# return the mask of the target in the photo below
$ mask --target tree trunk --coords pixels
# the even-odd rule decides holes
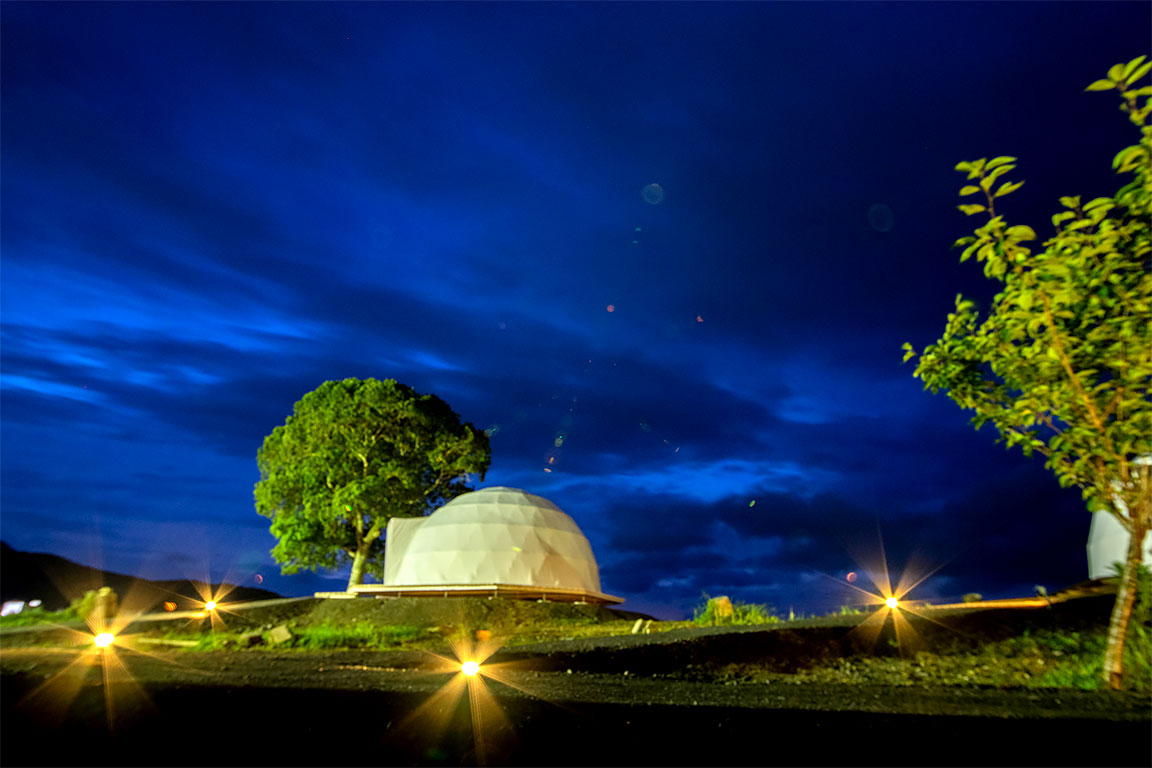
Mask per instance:
[[[1127,557],[1109,624],[1103,667],[1104,682],[1114,689],[1121,689],[1123,670],[1123,653],[1127,630],[1138,588],[1138,568],[1143,562],[1144,540],[1148,532],[1148,527],[1142,524],[1139,515],[1135,515],[1136,519],[1129,542]]]
[[[351,574],[347,589],[350,591],[352,587],[363,583],[363,574],[367,559],[368,550],[370,546],[370,541],[361,545],[355,553],[353,561]]]

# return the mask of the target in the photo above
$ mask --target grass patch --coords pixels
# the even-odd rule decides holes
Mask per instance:
[[[427,636],[427,632],[416,627],[399,625],[378,625],[365,621],[359,621],[349,626],[339,626],[328,624],[293,628],[293,637],[290,643],[293,648],[313,650],[342,649],[394,649],[411,643]]]
[[[598,637],[612,637],[631,634],[635,623],[632,619],[600,623],[537,623],[531,626],[518,628],[516,634],[505,636],[493,636],[505,646],[512,647],[530,644]],[[649,635],[694,626],[691,621],[653,621],[649,626]]]
[[[34,608],[27,608],[18,613],[0,617],[0,627],[13,627],[32,626],[42,624],[60,624],[74,622],[80,619],[79,613],[72,607],[58,611],[48,611],[39,606]]]
[[[402,647],[410,647],[417,642],[428,638],[428,632],[415,627],[390,625],[376,625],[364,620],[349,626],[338,626],[330,624],[298,627],[290,625],[291,639],[283,643],[274,645],[269,642],[268,632],[262,633],[263,644],[251,648],[255,650],[395,650]],[[224,631],[189,632],[176,630],[161,634],[149,633],[140,636],[146,643],[149,638],[160,640],[195,641],[196,645],[177,648],[184,651],[201,652],[241,649],[251,647],[244,641],[241,633]]]

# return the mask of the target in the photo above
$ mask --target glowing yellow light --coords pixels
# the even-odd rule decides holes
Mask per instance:
[[[210,600],[205,603],[205,608],[210,611],[216,609],[217,605],[215,601]]]
[[[885,604],[888,608],[892,609],[896,609],[899,605],[899,601],[894,597],[890,597],[885,600]]]
[[[461,664],[461,671],[468,676],[473,676],[477,674],[479,669],[479,664],[474,661],[466,661]]]
[[[114,635],[106,632],[98,634],[94,638],[94,643],[96,646],[101,648],[110,646],[114,640]]]

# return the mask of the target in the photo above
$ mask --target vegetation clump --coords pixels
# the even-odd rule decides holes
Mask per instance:
[[[9,627],[32,626],[42,624],[64,624],[74,622],[91,617],[96,609],[98,602],[99,590],[87,590],[84,594],[72,600],[67,608],[56,611],[48,611],[41,606],[27,607],[17,613],[6,616],[0,617],[0,626]],[[112,596],[112,605],[116,605]]]
[[[371,622],[361,621],[348,626],[340,626],[328,624],[297,628],[291,641],[291,647],[312,650],[345,649],[371,649],[384,650],[395,649],[427,636],[427,631],[415,627],[403,626],[377,625]]]
[[[706,603],[694,609],[693,623],[698,626],[759,625],[776,623],[780,621],[779,617],[774,615],[770,606],[763,604],[751,604],[738,601],[730,601],[726,598],[710,598],[705,594]]]

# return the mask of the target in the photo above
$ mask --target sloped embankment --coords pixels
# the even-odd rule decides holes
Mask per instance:
[[[513,600],[500,598],[390,598],[320,599],[315,598],[251,607],[239,606],[223,615],[230,629],[291,622],[297,626],[316,626],[320,625],[351,626],[360,622],[368,622],[377,625],[409,626],[425,629],[461,630],[467,633],[484,628],[498,635],[510,635],[528,627],[558,622],[595,624],[651,618],[641,614],[613,609],[598,605]]]

